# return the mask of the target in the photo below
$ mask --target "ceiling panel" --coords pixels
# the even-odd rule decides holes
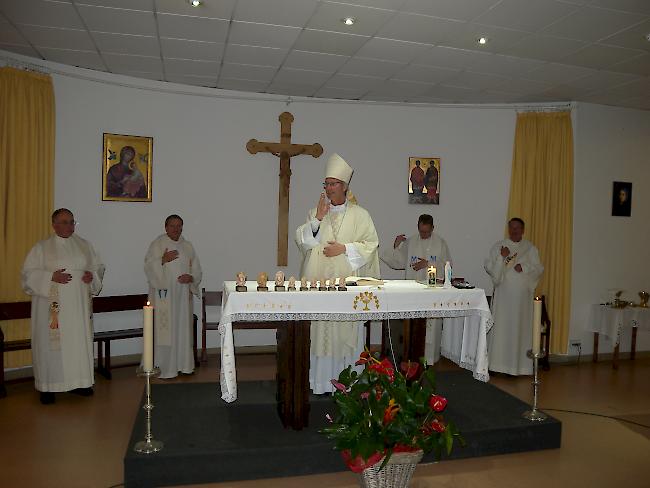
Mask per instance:
[[[159,35],[162,37],[191,40],[214,42],[225,42],[228,31],[229,21],[225,20],[199,17],[191,17],[168,14],[160,14],[157,16],[159,29]]]
[[[14,53],[41,59],[41,57],[31,46],[27,45],[21,45],[4,43],[0,43],[0,49],[8,51]]]
[[[650,19],[643,22],[604,39],[599,42],[600,44],[613,45],[626,48],[650,51],[650,43],[646,38],[646,36],[650,35]],[[650,6],[650,0],[647,2]]]
[[[332,76],[331,72],[316,71],[310,70],[305,70],[286,68],[281,68],[277,73],[272,83],[282,83],[304,85],[308,85],[318,87],[322,85]]]
[[[384,81],[380,78],[360,76],[336,74],[330,78],[324,86],[330,87],[350,89],[366,89],[367,92],[380,84]]]
[[[166,76],[166,81],[188,85],[215,88],[216,86],[216,77],[189,76],[180,74],[172,74]]]
[[[503,53],[514,44],[529,35],[528,33],[516,30],[504,29],[499,27],[487,26],[476,24],[464,24],[455,28],[440,41],[441,45],[463,49],[472,49],[489,52],[499,53]],[[478,39],[482,37],[488,37],[488,43],[483,45],[478,43]]]
[[[426,83],[432,84],[444,82],[458,75],[459,71],[458,70],[429,66],[411,64],[394,75],[393,79]]]
[[[631,58],[637,57],[640,53],[637,51],[622,48],[606,46],[590,45],[582,49],[560,59],[561,63],[586,67],[596,69],[603,69]]]
[[[26,38],[17,30],[14,26],[7,22],[0,22],[0,43],[19,44],[27,44]]]
[[[127,71],[134,71],[157,72],[162,70],[162,63],[159,57],[151,57],[117,54],[104,54],[104,59],[110,71],[116,73],[121,73]]]
[[[493,56],[489,53],[465,50],[440,46],[436,46],[431,48],[414,60],[416,64],[430,65],[452,69],[464,69],[474,65],[475,63],[479,63],[483,60],[489,59]]]
[[[499,75],[475,73],[467,71],[464,71],[444,82],[445,85],[479,90],[484,90],[492,88],[504,83],[508,78]]]
[[[255,80],[257,81],[270,82],[277,71],[276,67],[238,64],[224,63],[221,69],[220,76],[225,78]]]
[[[156,56],[160,55],[160,45],[157,37],[149,36],[139,36],[124,34],[115,34],[109,33],[93,32],[92,36],[99,50],[103,52],[108,52],[126,54],[132,54],[150,56]]]
[[[315,30],[305,30],[300,33],[293,48],[297,50],[335,54],[350,56],[357,52],[359,48],[370,38],[363,36]]]
[[[536,59],[550,61],[557,61],[563,58],[568,54],[576,51],[586,46],[586,42],[582,41],[539,35],[532,35],[523,39],[511,48],[504,51],[503,53],[519,57]]]
[[[204,61],[181,59],[165,58],[164,60],[165,74],[181,74],[195,76],[201,76],[208,77],[212,76],[215,82],[218,75],[220,63],[213,61]]]
[[[83,30],[64,29],[27,25],[18,25],[17,27],[33,46],[50,47],[91,51],[96,49],[91,37],[87,31]]]
[[[288,50],[286,49],[266,47],[250,46],[229,43],[226,47],[224,55],[224,62],[230,63],[275,66],[279,66],[287,56]]]
[[[322,53],[317,53],[294,50],[292,50],[284,62],[284,66],[290,68],[329,71],[335,71],[345,64],[349,57],[347,56]]]
[[[427,44],[415,43],[374,37],[369,39],[356,53],[359,57],[369,58],[408,63],[412,61],[417,57],[427,51],[431,46]]]
[[[640,14],[635,14],[598,8],[584,7],[543,30],[544,34],[594,42],[600,39],[606,38],[645,20],[647,18]]]
[[[642,54],[637,57],[629,59],[625,61],[611,65],[609,70],[636,74],[642,75],[647,77],[650,76],[650,54]]]
[[[83,29],[84,26],[74,7],[68,3],[39,0],[5,0],[0,3],[0,8],[6,17],[15,24],[29,24],[56,27]]]
[[[155,36],[157,33],[156,24],[153,12],[102,7],[83,5],[77,5],[77,9],[88,29],[94,31]]]
[[[381,78],[389,78],[402,69],[407,64],[388,61],[386,61],[353,57],[339,70],[339,73],[356,75],[380,77]]]
[[[109,7],[139,10],[146,11],[153,11],[154,0],[74,0],[75,5],[88,5]]]
[[[578,10],[578,6],[552,0],[503,0],[475,20],[476,23],[531,32],[535,32],[553,23]]]
[[[591,0],[590,6],[594,6],[636,13],[640,13],[650,15],[650,3],[646,0]]]
[[[402,12],[391,19],[391,22],[381,28],[376,35],[377,37],[430,44],[435,44],[440,42],[451,34],[457,29],[462,28],[464,22],[443,19],[439,19],[427,16],[404,13]]]
[[[317,91],[314,96],[321,98],[339,99],[356,100],[360,99],[367,91],[367,90],[363,88],[355,89],[350,89],[330,87],[323,87]]]
[[[233,18],[235,20],[289,26],[302,27],[305,25],[314,12],[319,0],[303,0],[299,2],[292,0],[239,0],[236,6]]]
[[[295,43],[296,39],[300,33],[300,29],[295,27],[280,26],[265,24],[242,22],[232,22],[228,41],[235,44],[281,48],[288,49]]]
[[[268,82],[252,80],[233,79],[225,78],[219,78],[217,83],[217,87],[221,89],[242,91],[259,92],[263,92],[266,88],[268,86]]]
[[[197,60],[216,61],[221,61],[224,48],[224,44],[220,43],[200,41],[192,41],[176,39],[162,38],[160,40],[163,57]]]
[[[467,21],[473,20],[499,3],[500,0],[466,0],[462,1],[456,0],[440,0],[433,2],[430,0],[407,0],[401,10],[408,12],[444,18]]]

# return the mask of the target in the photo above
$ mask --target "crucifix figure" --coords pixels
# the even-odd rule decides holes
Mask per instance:
[[[249,140],[246,146],[249,153],[268,152],[280,158],[278,214],[277,249],[277,266],[288,266],[288,222],[290,179],[291,175],[290,158],[296,156],[305,154],[318,158],[323,152],[322,146],[317,143],[309,145],[291,143],[291,125],[294,119],[293,114],[284,111],[279,117],[281,128],[280,143],[268,142],[261,142],[254,139]]]

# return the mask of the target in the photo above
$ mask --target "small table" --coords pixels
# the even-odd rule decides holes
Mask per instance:
[[[624,328],[632,328],[632,333],[630,359],[635,360],[635,354],[637,329],[641,329],[650,331],[650,308],[637,307],[615,308],[605,305],[596,304],[591,306],[589,318],[586,330],[594,332],[593,362],[597,362],[598,358],[599,333],[611,340],[614,345],[613,360],[613,369],[618,369],[619,350],[621,333]]]

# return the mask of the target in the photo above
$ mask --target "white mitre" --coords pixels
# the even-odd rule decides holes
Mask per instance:
[[[342,157],[335,153],[331,155],[326,164],[325,173],[325,178],[334,178],[344,182],[344,183],[349,184],[351,178],[353,173],[353,169],[349,165]]]

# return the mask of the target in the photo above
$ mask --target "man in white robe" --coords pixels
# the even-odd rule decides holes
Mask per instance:
[[[443,238],[433,232],[434,228],[432,215],[422,214],[418,220],[418,233],[407,238],[404,234],[396,236],[393,247],[382,252],[381,259],[391,268],[405,270],[405,279],[426,282],[428,278],[428,267],[433,265],[436,269],[436,277],[444,277],[445,262],[449,261],[452,265],[452,260],[447,243]],[[442,334],[442,319],[427,319],[426,326],[425,349],[425,357],[428,364],[435,364],[440,358],[440,342]]]
[[[154,309],[154,361],[161,371],[160,378],[175,378],[179,373],[192,374],[194,370],[194,361],[192,337],[193,317],[193,295],[199,296],[199,286],[202,276],[200,261],[191,243],[182,237],[183,221],[179,215],[170,215],[165,221],[165,233],[156,238],[150,245],[145,258],[145,271],[149,285],[149,296]]]
[[[74,234],[75,228],[74,215],[67,209],[58,209],[52,215],[52,226],[55,234],[37,243],[26,256],[22,271],[22,286],[25,292],[32,296],[31,315],[33,369],[36,389],[40,392],[41,404],[55,403],[55,393],[68,391],[85,396],[93,395],[94,373],[93,326],[92,321],[92,296],[100,293],[105,268],[92,246],[88,241]]]
[[[514,218],[508,222],[509,238],[497,242],[492,248],[484,266],[491,278],[494,286],[492,302],[492,313],[494,324],[488,339],[489,361],[489,370],[514,375],[532,375],[532,360],[525,355],[532,345],[533,302],[535,289],[544,269],[540,261],[538,250],[530,241],[523,239],[525,225],[522,219]]]
[[[332,154],[326,165],[324,191],[321,195],[317,207],[309,211],[307,222],[296,230],[296,242],[303,255],[301,275],[310,280],[321,279],[332,279],[350,276],[380,277],[378,254],[378,237],[372,220],[368,212],[349,198],[348,187],[353,171],[346,161],[337,154]],[[338,377],[342,370],[356,361],[363,350],[363,322],[313,321],[311,325],[310,370],[310,388],[317,394],[334,391],[330,380]]]

